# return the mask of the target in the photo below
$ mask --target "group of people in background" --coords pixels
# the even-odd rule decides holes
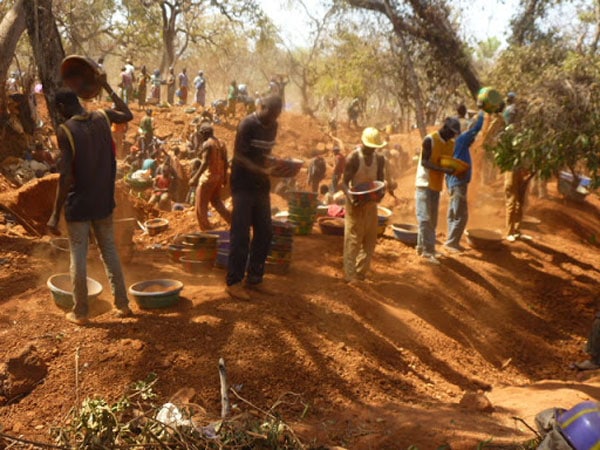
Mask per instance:
[[[447,118],[440,129],[426,136],[419,154],[416,173],[416,214],[418,225],[417,253],[428,263],[439,264],[439,254],[435,249],[440,193],[446,185],[450,198],[447,217],[448,228],[447,237],[444,247],[447,253],[461,253],[464,249],[460,243],[468,220],[468,187],[472,176],[470,147],[483,126],[484,116],[482,111],[472,120],[468,120],[466,108],[462,104],[458,109],[458,116]],[[229,214],[221,200],[217,185],[222,185],[226,179],[227,167],[226,149],[222,150],[220,141],[215,137],[213,128],[208,124],[197,129],[195,149],[199,160],[192,169],[190,199],[198,200],[196,212],[201,229],[210,229],[207,214],[208,203],[212,203],[215,208],[229,224]],[[370,161],[369,148],[379,149],[386,146],[363,136],[360,149],[345,157],[337,141],[333,148],[334,166],[330,185],[325,188],[321,185],[326,176],[327,164],[321,151],[315,151],[308,166],[307,185],[309,190],[321,193],[328,202],[340,202],[340,196],[335,197],[336,192],[344,192],[354,175],[347,179],[347,171],[356,169],[361,174],[363,161]],[[520,229],[525,191],[529,180],[526,169],[516,168],[505,175],[505,186],[507,209],[508,240],[513,241],[521,236]],[[177,81],[179,89],[175,92],[181,105],[187,102],[189,83],[185,67],[176,78],[171,67],[167,81],[162,81],[158,70],[149,78],[143,65],[138,80],[138,95],[145,94],[140,99],[141,106],[146,92],[146,83],[153,85],[150,97],[160,102],[160,86],[165,83],[169,88]],[[259,103],[249,96],[247,86],[233,80],[228,87],[226,100],[221,102],[222,109],[215,108],[215,117],[209,117],[208,122],[218,122],[219,113],[228,118],[235,117],[237,103],[249,100],[253,107],[247,113],[255,111]],[[515,93],[509,93],[505,108],[494,115],[490,126],[502,128],[515,120]],[[203,71],[199,71],[192,84],[195,91],[195,103],[204,109],[206,105],[206,82]],[[281,99],[284,105],[285,86],[290,80],[281,75],[271,77],[267,94]],[[122,71],[122,90],[125,101],[135,79],[133,64],[128,60]],[[140,123],[140,146],[143,152],[153,137],[150,113]],[[468,164],[469,170],[455,174],[454,169],[441,166],[441,156],[451,156]],[[354,98],[348,108],[349,126],[358,127],[358,118],[361,113],[360,99]],[[390,164],[384,172],[390,172],[392,180],[395,175]],[[223,155],[225,172],[221,166],[219,154]],[[384,161],[390,160],[390,153],[387,149]],[[490,164],[487,160],[482,172],[487,171]],[[352,211],[351,203],[346,202],[346,210]],[[296,187],[296,182],[287,180],[288,184]],[[494,130],[488,130],[488,134],[495,134]],[[256,98],[262,97],[257,91]],[[334,140],[340,140],[331,135]]]
[[[147,104],[153,104],[157,105],[161,103],[161,87],[166,85],[166,102],[171,105],[187,106],[191,89],[193,89],[193,105],[204,108],[206,107],[207,81],[203,70],[199,70],[191,83],[187,73],[187,68],[183,68],[180,73],[176,75],[173,67],[169,67],[167,76],[164,80],[159,69],[155,69],[150,75],[146,66],[142,65],[138,73],[131,59],[127,59],[120,72],[118,85],[120,89],[120,94],[127,105],[136,98],[141,109]],[[261,97],[268,95],[275,95],[281,97],[285,106],[285,90],[290,78],[285,75],[278,74],[271,77],[265,92],[261,93],[257,91],[251,95],[246,84],[238,84],[234,79],[228,87],[225,99],[217,99],[211,105],[220,117],[233,118],[236,114],[236,106],[239,102],[244,105],[246,114],[256,110],[256,106]],[[98,63],[102,68],[105,60],[100,57]]]
[[[210,230],[213,226],[209,219],[208,204],[212,205],[230,227],[231,248],[226,279],[226,292],[234,299],[251,300],[253,295],[274,295],[274,290],[264,283],[265,264],[272,238],[270,169],[267,161],[276,142],[279,117],[283,108],[282,98],[276,94],[261,98],[257,110],[244,118],[238,126],[231,160],[224,142],[216,136],[212,123],[213,115],[205,111],[194,124],[187,149],[183,152],[176,146],[167,151],[155,135],[155,124],[151,108],[147,109],[138,129],[139,138],[126,155],[121,145],[129,122],[133,117],[125,101],[105,81],[103,85],[114,104],[114,108],[86,113],[73,91],[61,90],[56,95],[56,106],[67,120],[60,128],[58,135],[61,156],[59,189],[47,227],[57,234],[59,217],[64,207],[71,252],[71,275],[73,282],[74,307],[66,316],[67,320],[80,325],[87,322],[89,313],[86,284],[86,259],[90,227],[94,230],[114,296],[116,317],[127,317],[131,315],[118,254],[115,246],[112,219],[116,157],[112,142],[114,135],[119,155],[128,166],[131,178],[151,176],[152,182],[149,203],[170,210],[172,202],[192,202],[200,230]],[[393,168],[401,156],[400,148],[388,149],[383,133],[376,128],[368,127],[362,131],[360,144],[346,155],[343,141],[333,136],[331,184],[321,184],[326,177],[328,165],[323,154],[316,151],[308,167],[307,189],[321,192],[326,204],[343,204],[345,217],[343,268],[346,281],[351,284],[360,282],[368,277],[377,239],[377,197],[358,202],[352,191],[365,184],[380,182],[386,191],[393,195],[398,174]],[[427,263],[440,264],[435,247],[440,193],[445,185],[450,197],[447,216],[448,230],[444,248],[452,254],[463,251],[460,243],[468,218],[468,186],[472,177],[470,148],[485,122],[482,111],[470,122],[459,111],[459,117],[448,117],[440,129],[424,137],[416,169],[416,213],[418,224],[417,252]],[[519,237],[525,191],[530,177],[526,167],[517,167],[506,174],[507,223],[510,241]],[[577,365],[581,370],[599,368],[598,322],[596,319],[588,349],[592,358]],[[447,155],[469,164],[469,169],[460,173],[441,164],[441,157]],[[515,121],[514,95],[509,95],[503,115],[504,127]],[[134,78],[133,68],[124,67],[121,91],[126,98]],[[205,102],[205,82],[200,71],[194,82],[197,103]],[[231,211],[223,203],[222,190],[229,183],[231,190]],[[154,89],[160,85],[142,69],[138,81],[144,90],[144,80],[151,82]],[[191,170],[186,178],[181,158],[191,159]],[[47,164],[54,164],[38,150],[34,157]],[[180,97],[185,102],[188,90],[181,90]],[[184,69],[180,90],[186,86]]]
[[[190,83],[187,73],[187,68],[183,68],[177,76],[173,67],[169,67],[166,79],[162,77],[160,69],[155,69],[150,75],[146,66],[142,64],[138,74],[132,60],[128,59],[121,69],[118,85],[120,89],[121,96],[127,105],[136,98],[139,106],[143,107],[147,104],[161,104],[161,86],[166,85],[166,102],[170,105],[187,105]],[[206,89],[206,81],[204,77],[204,73],[201,69],[193,81],[195,92],[195,104],[205,107]],[[104,65],[102,57],[97,63]]]

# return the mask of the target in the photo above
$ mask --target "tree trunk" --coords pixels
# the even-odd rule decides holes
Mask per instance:
[[[59,124],[64,120],[54,107],[54,100],[56,92],[62,85],[60,74],[60,65],[65,55],[60,37],[52,11],[52,0],[29,0],[24,3],[26,18],[27,29],[37,66],[52,123],[56,131]]]
[[[176,28],[177,26],[177,17],[179,13],[177,8],[177,4],[173,5],[168,4],[165,2],[161,2],[162,24],[162,33],[163,49],[160,68],[161,73],[165,73],[168,68],[173,66],[175,59],[175,42],[177,34]]]
[[[446,63],[450,69],[457,73],[462,77],[474,98],[482,87],[472,62],[472,58],[465,51],[465,45],[451,26],[446,16],[439,7],[432,7],[431,2],[424,0],[405,0],[404,2],[411,6],[416,18],[415,23],[406,21],[400,14],[399,10],[391,4],[390,0],[346,0],[352,6],[381,13],[387,17],[393,25],[394,31],[398,36],[408,34],[414,37],[428,42],[434,50],[437,57]]]
[[[594,37],[590,46],[590,52],[589,50],[590,55],[594,56],[596,54],[600,40],[600,0],[596,0],[594,3],[594,10],[596,30]]]
[[[25,12],[23,8],[24,0],[18,0],[4,17],[0,23],[0,49],[3,49],[0,53],[0,118],[6,114],[6,92],[4,88],[5,82],[10,65],[14,55],[19,38],[25,30],[26,26],[25,19]]]
[[[438,8],[432,7],[430,1],[426,0],[409,0],[416,15],[425,23],[425,28],[421,27],[421,38],[428,42],[435,50],[438,58],[443,61],[452,69],[462,77],[473,97],[475,98],[482,87],[473,64],[472,57],[465,51],[466,45],[460,38],[456,32],[452,27],[445,14]],[[390,13],[393,13],[389,7]]]
[[[528,39],[532,37],[535,31],[535,22],[537,15],[536,13],[540,0],[524,0],[524,8],[520,15],[517,16],[512,22],[512,35],[510,39],[511,42],[519,46],[524,45]]]
[[[410,88],[413,92],[413,96],[415,107],[415,115],[416,123],[422,138],[424,138],[427,134],[425,111],[423,102],[421,89],[419,83],[418,76],[415,70],[410,51],[406,43],[405,37],[402,35],[398,35],[400,49],[406,62],[406,66]]]
[[[301,103],[301,107],[302,113],[309,116],[313,116],[314,114],[313,110],[310,107],[309,90],[309,86],[306,75],[307,74],[303,73],[301,86],[300,87],[302,100]]]

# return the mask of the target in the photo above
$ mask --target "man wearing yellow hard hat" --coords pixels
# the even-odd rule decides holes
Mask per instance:
[[[387,145],[378,129],[371,127],[364,129],[361,138],[362,144],[347,157],[341,188],[346,195],[346,206],[344,248],[344,268],[346,281],[351,282],[365,279],[376,244],[378,219],[377,212],[377,203],[384,194],[385,184],[378,190],[369,194],[360,195],[356,193],[371,190],[375,181],[384,182],[385,172],[385,160],[383,156],[377,154],[376,150]]]

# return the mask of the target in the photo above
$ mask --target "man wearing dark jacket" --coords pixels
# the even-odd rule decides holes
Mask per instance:
[[[69,89],[61,89],[56,93],[55,102],[57,109],[68,120],[58,129],[57,136],[61,154],[59,185],[53,212],[47,224],[50,232],[59,234],[58,223],[61,212],[64,205],[71,256],[71,278],[73,286],[74,308],[66,316],[67,320],[79,325],[85,324],[88,320],[87,275],[87,254],[90,229],[94,230],[114,298],[117,317],[126,317],[132,315],[128,302],[124,279],[114,237],[112,214],[115,204],[114,196],[116,168],[115,149],[111,134],[111,123],[122,123],[130,121],[133,117],[131,112],[122,99],[113,91],[104,78],[102,83],[115,105],[115,109],[111,109],[88,112],[81,105],[76,94]]]

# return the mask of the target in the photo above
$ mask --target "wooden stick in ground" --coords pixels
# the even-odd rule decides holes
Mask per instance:
[[[75,402],[76,402],[75,406],[78,410],[80,406],[79,397],[79,363],[80,351],[79,347],[76,348],[75,357]]]
[[[231,408],[228,391],[229,391],[229,386],[227,376],[226,368],[224,359],[220,357],[218,366],[219,368],[220,388],[221,392],[221,403],[222,407],[221,412],[221,417],[226,418],[230,416],[231,412]]]

